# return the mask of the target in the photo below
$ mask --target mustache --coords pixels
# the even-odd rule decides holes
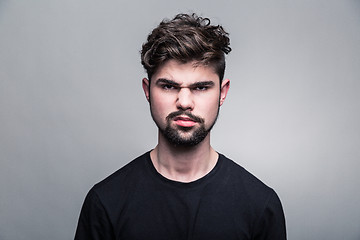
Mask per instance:
[[[192,119],[193,121],[201,123],[204,123],[204,119],[200,117],[193,115],[192,113],[180,110],[179,111],[173,112],[169,114],[166,118],[167,121],[171,121],[169,120],[182,115],[184,116],[184,115]]]

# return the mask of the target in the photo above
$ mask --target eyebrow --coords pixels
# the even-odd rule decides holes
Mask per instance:
[[[163,78],[159,78],[156,82],[157,85],[162,84],[168,84],[174,86],[180,86],[180,84],[172,80],[167,79]]]
[[[198,81],[200,82],[196,82],[190,85],[189,87],[193,88],[196,87],[211,87],[215,85],[216,84],[212,81]]]
[[[206,87],[211,87],[215,85],[216,84],[212,81],[199,81],[194,83],[193,83],[188,86],[190,88],[199,87],[208,86]],[[159,78],[156,82],[157,85],[162,84],[168,84],[176,87],[180,87],[180,84],[172,80],[167,79],[163,78]]]

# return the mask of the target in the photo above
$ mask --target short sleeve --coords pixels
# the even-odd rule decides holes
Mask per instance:
[[[276,193],[272,189],[272,192],[269,197],[264,209],[263,213],[256,225],[254,235],[254,240],[286,240],[286,232],[285,219],[283,209],[279,198]]]
[[[89,191],[86,197],[81,210],[79,219],[78,224],[75,235],[75,240],[115,240],[113,229],[108,216],[95,191],[93,189]]]

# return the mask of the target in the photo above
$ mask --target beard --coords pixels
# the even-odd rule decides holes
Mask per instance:
[[[219,111],[219,106],[217,112],[217,113],[215,118],[211,124],[210,127],[206,128],[204,119],[200,117],[193,115],[192,113],[181,110],[174,112],[170,113],[166,118],[166,124],[165,128],[160,127],[160,126],[155,120],[153,116],[153,118],[159,129],[159,130],[168,141],[172,144],[176,146],[189,147],[195,146],[204,140],[211,130],[215,124],[218,117]],[[178,126],[172,126],[173,119],[181,115],[186,116],[197,122],[199,126],[186,127]]]

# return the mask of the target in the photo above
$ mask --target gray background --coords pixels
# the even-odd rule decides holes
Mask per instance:
[[[212,143],[215,148],[242,165],[277,191],[283,203],[287,221],[289,239],[325,240],[360,240],[360,180],[359,173],[360,141],[360,2],[355,0],[253,1],[193,1],[47,0],[0,0],[0,231],[0,240],[72,239],[81,206],[86,193],[91,186],[139,155],[155,146],[157,132],[149,113],[148,106],[141,88],[141,80],[145,75],[140,63],[139,51],[149,32],[163,17],[173,17],[176,13],[194,11],[214,19],[215,23],[223,24],[230,33],[233,51],[228,57],[226,76],[231,79],[231,87],[227,100],[221,110],[220,118],[212,133]]]

